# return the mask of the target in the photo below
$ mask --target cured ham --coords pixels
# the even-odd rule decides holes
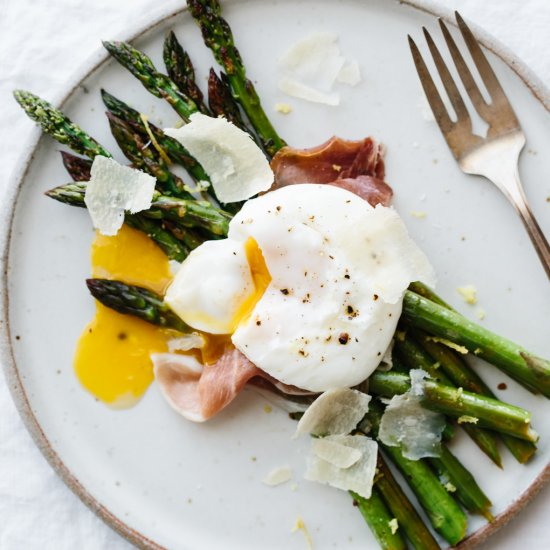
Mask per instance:
[[[156,354],[152,355],[155,377],[165,398],[172,407],[179,413],[190,420],[197,422],[202,422],[210,418],[229,404],[239,393],[248,381],[255,376],[261,375],[262,371],[254,365],[240,352],[233,347],[228,345],[218,360],[211,365],[203,366],[191,355],[183,355],[170,353]]]
[[[334,185],[348,190],[360,196],[374,206],[381,204],[387,207],[392,197],[392,188],[384,182],[385,171],[382,146],[370,138],[356,141],[344,140],[337,137],[333,137],[326,142],[316,147],[308,149],[296,149],[289,147],[285,147],[278,152],[271,161],[271,167],[275,176],[275,183],[271,190],[290,185],[300,183],[320,183]]]
[[[185,355],[174,353],[161,353],[152,355],[155,377],[163,395],[171,406],[184,417],[195,422],[202,422],[212,417],[232,402],[248,382],[272,392],[288,396],[299,401],[314,394],[295,387],[284,384],[276,380],[250,362],[240,351],[228,344],[219,359],[211,365],[204,366],[192,355]]]

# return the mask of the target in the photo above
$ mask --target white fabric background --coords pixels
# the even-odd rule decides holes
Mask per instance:
[[[0,0],[0,94],[1,116],[0,139],[0,189],[11,177],[23,149],[16,144],[29,141],[33,126],[16,105],[11,96],[12,88],[26,88],[55,102],[66,92],[66,82],[98,47],[101,38],[125,38],[128,29],[154,18],[162,11],[180,6],[183,0],[167,0],[160,2],[153,0],[48,0]],[[92,514],[59,480],[33,444],[16,411],[5,383],[0,376],[0,549],[5,550],[74,550],[120,550],[131,547]],[[543,0],[434,0],[439,4],[455,9],[496,37],[527,63],[550,88],[550,58],[548,51],[550,44],[550,1]],[[547,525],[550,506],[550,488],[547,488],[519,519],[496,535],[484,548],[494,550],[513,550],[522,547],[534,550],[550,548],[550,533]]]

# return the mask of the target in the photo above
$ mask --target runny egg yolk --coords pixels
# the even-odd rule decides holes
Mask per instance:
[[[75,372],[82,385],[96,397],[109,405],[119,408],[131,406],[142,396],[153,379],[153,369],[150,353],[167,351],[167,342],[173,335],[168,331],[128,315],[121,315],[97,302],[95,317],[84,330],[78,342],[74,363]],[[108,237],[97,234],[93,243],[91,255],[93,277],[116,279],[127,283],[146,287],[162,295],[172,278],[166,256],[146,235],[124,225],[116,236]]]
[[[247,321],[256,305],[262,297],[272,279],[261,250],[258,245],[257,241],[250,236],[246,241],[244,246],[246,257],[249,267],[254,287],[254,291],[241,303],[234,316],[232,322],[232,333],[237,329],[240,324]]]

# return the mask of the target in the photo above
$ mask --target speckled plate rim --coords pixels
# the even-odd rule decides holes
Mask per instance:
[[[42,454],[68,487],[78,496],[83,503],[113,529],[139,548],[158,550],[165,549],[127,524],[94,498],[63,462],[52,446],[33,412],[15,361],[10,332],[8,287],[9,269],[8,264],[16,202],[42,137],[41,129],[35,128],[27,142],[19,163],[4,195],[5,199],[0,208],[0,218],[5,222],[0,228],[0,273],[2,278],[0,284],[0,359],[11,394],[22,420]],[[540,102],[550,113],[550,91],[534,73],[508,49],[479,27],[469,23],[479,42],[498,56],[517,74]],[[492,523],[484,525],[455,547],[461,550],[467,550],[479,545],[514,517],[540,490],[550,480],[550,462],[545,467],[526,490],[504,511],[498,515]],[[68,91],[58,105],[62,106],[70,98],[82,82],[110,59],[104,49],[98,49],[75,74],[67,86]],[[136,25],[136,30],[124,39],[131,42],[156,29],[169,20],[186,12],[188,8],[184,7],[178,10],[171,9],[155,17],[153,21]],[[453,13],[429,0],[394,0],[434,16],[443,18],[447,22],[454,25]]]

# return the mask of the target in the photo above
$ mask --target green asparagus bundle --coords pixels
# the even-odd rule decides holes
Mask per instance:
[[[541,393],[550,399],[550,361],[537,357],[518,345],[480,326],[454,311],[411,291],[405,291],[402,319],[414,327],[425,330],[432,336],[452,343],[495,365],[512,378],[534,393]]]
[[[201,181],[209,181],[209,177],[202,167],[182,145],[176,140],[168,136],[159,128],[153,124],[148,122],[146,127],[146,118],[137,111],[104,90],[101,91],[103,101],[109,112],[130,126],[134,132],[139,134],[143,140],[152,140],[154,146],[164,153],[163,157],[167,157],[169,161],[179,164],[183,167],[196,182]]]
[[[407,366],[408,370],[420,368],[429,373],[432,378],[448,386],[452,386],[456,387],[456,383],[448,376],[445,369],[441,367],[439,363],[435,362],[427,352],[411,337],[410,333],[403,333],[402,337],[396,339],[394,351],[398,356],[402,357],[403,361]],[[497,466],[502,467],[502,462],[498,446],[498,438],[495,434],[485,429],[469,423],[463,423],[462,427],[470,437],[478,446]]]
[[[471,368],[448,345],[462,348],[494,364],[530,390],[550,397],[550,362],[475,324],[456,312],[424,285],[415,282],[405,294],[402,321],[406,326],[406,337],[397,340],[394,367],[390,372],[376,372],[369,378],[369,393],[386,398],[405,393],[411,386],[408,370],[421,367],[432,376],[423,382],[422,405],[459,421],[479,447],[499,465],[500,461],[496,438],[497,433],[520,462],[528,460],[536,450],[537,433],[530,426],[530,414],[521,408],[499,401]],[[208,107],[196,82],[193,63],[172,32],[167,36],[164,46],[164,60],[168,75],[161,74],[145,54],[122,42],[104,42],[106,49],[156,97],[165,98],[185,122],[195,111],[224,117],[257,137],[267,154],[272,156],[285,145],[266,116],[254,87],[248,78],[228,24],[222,17],[218,0],[188,0],[190,11],[200,27],[206,44],[224,70],[219,77],[211,69],[208,87]],[[207,202],[193,200],[181,179],[169,171],[170,162],[181,164],[196,181],[207,181],[208,177],[200,165],[176,140],[167,136],[138,112],[106,92],[102,91],[111,130],[122,151],[134,166],[150,173],[156,178],[158,187],[149,210],[125,217],[125,223],[149,235],[171,258],[181,261],[204,240],[226,236],[231,215]],[[403,474],[435,529],[453,545],[463,539],[466,528],[466,517],[459,504],[472,513],[482,514],[491,521],[490,502],[471,474],[443,443],[440,457],[413,461],[405,458],[398,447],[381,447]],[[399,486],[381,454],[372,496],[369,500],[352,493],[356,504],[383,548],[406,548],[405,536],[416,549],[438,548],[437,543]],[[91,294],[103,304],[121,313],[132,315],[152,324],[182,332],[192,331],[164,302],[162,297],[144,288],[106,279],[88,279],[87,284]],[[50,104],[27,92],[17,91],[14,95],[29,116],[58,141],[92,160],[96,155],[112,156],[105,148]],[[89,160],[63,152],[63,163],[75,182],[50,190],[46,195],[66,204],[83,207],[85,191],[91,165]],[[374,398],[367,420],[375,437],[383,406]],[[452,437],[453,424],[448,424],[448,438]]]
[[[209,202],[190,199],[183,199],[166,195],[156,191],[153,195],[151,208],[140,213],[141,215],[151,219],[176,222],[183,227],[204,229],[211,238],[222,237],[227,235],[231,215],[220,209],[213,207]],[[85,207],[84,199],[86,187],[85,183],[77,182],[63,185],[47,191],[46,195],[58,201],[72,206]]]

